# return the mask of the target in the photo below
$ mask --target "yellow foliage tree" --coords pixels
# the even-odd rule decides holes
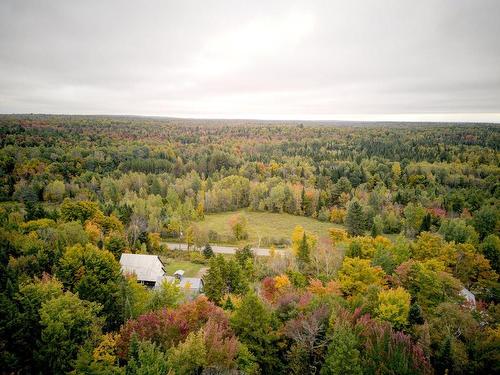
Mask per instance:
[[[200,219],[204,219],[204,205],[203,201],[200,201],[197,206],[197,210],[196,208],[198,218]]]
[[[91,242],[95,244],[102,238],[102,232],[97,224],[92,221],[88,221],[85,225],[85,231],[88,235]]]
[[[341,291],[338,282],[334,281],[330,281],[324,285],[322,281],[318,279],[310,279],[308,288],[306,289],[313,294],[322,296],[327,295],[340,295]]]
[[[411,296],[404,288],[398,287],[399,288],[380,291],[378,295],[378,306],[376,309],[377,316],[382,320],[388,321],[395,327],[399,329],[405,326],[408,321],[408,316],[410,308]]]
[[[242,240],[248,238],[248,231],[247,233],[248,226],[248,222],[247,218],[243,215],[239,213],[234,215],[230,217],[228,223],[234,236],[236,240]]]
[[[194,243],[194,229],[192,225],[186,229],[185,236],[185,241],[189,250],[191,245]]]
[[[372,267],[369,259],[365,259],[345,257],[342,266],[338,272],[338,282],[343,293],[349,296],[365,293],[370,285],[373,284],[382,286],[386,283],[384,279],[385,273],[380,267]]]
[[[145,286],[138,282],[135,274],[126,274],[125,277],[126,282],[125,286],[126,290],[125,307],[124,311],[126,319],[135,318],[147,311],[147,306],[149,302],[150,298],[150,292]]]
[[[275,277],[275,285],[276,289],[281,290],[287,288],[291,286],[291,283],[287,275],[286,274],[282,274]]]
[[[377,249],[390,249],[393,245],[391,241],[387,238],[382,236],[378,236],[374,238],[370,236],[359,236],[352,239],[349,245],[346,255],[352,257],[358,257],[366,259],[370,259],[373,258]]]
[[[373,239],[373,244],[374,242],[375,246],[379,245],[385,248],[389,248],[392,246],[392,242],[389,238],[379,235]]]
[[[109,233],[110,231],[123,232],[124,228],[123,229],[123,224],[115,215],[105,216],[99,213],[98,212],[93,220],[100,228],[105,234]]]
[[[337,224],[343,224],[346,215],[346,211],[344,208],[334,207],[333,207],[330,212],[330,221]]]
[[[394,180],[397,181],[400,179],[401,173],[401,166],[399,162],[394,162],[391,168]]]
[[[303,237],[305,231],[303,227],[299,225],[297,225],[293,230],[291,239],[292,241],[292,250],[295,256],[296,255],[297,255],[300,245],[302,241]],[[317,245],[317,237],[312,234],[306,232],[306,236],[308,247],[311,251],[315,249]]]
[[[295,255],[297,253],[300,243],[301,242],[303,237],[304,229],[301,225],[296,225],[292,233],[291,239],[292,243],[292,249]]]
[[[455,263],[456,255],[457,252],[454,244],[446,242],[440,235],[428,232],[424,232],[419,235],[417,239],[412,245],[412,253],[414,259],[419,260],[437,259],[449,266]]]
[[[330,228],[329,231],[331,240],[332,240],[333,245],[337,244],[337,243],[346,241],[348,237],[347,233],[345,230],[336,228]]]
[[[453,270],[454,276],[461,280],[464,286],[480,296],[484,291],[488,290],[488,285],[494,285],[498,280],[498,274],[491,268],[489,260],[475,250],[474,246],[470,244],[460,244],[455,245],[457,252],[456,261]]]
[[[241,296],[237,294],[229,293],[230,294],[225,294],[222,298],[221,302],[221,306],[224,306],[228,304],[228,300],[232,301],[231,302],[231,305],[236,309],[240,307],[241,305],[242,298]]]
[[[103,362],[109,365],[117,364],[117,342],[120,336],[121,335],[113,333],[109,333],[102,336],[98,345],[94,350],[92,356],[95,362]]]
[[[341,206],[345,208],[347,207],[348,203],[351,199],[350,193],[344,192],[340,194],[339,201]]]
[[[159,252],[160,248],[160,234],[158,233],[149,233],[148,236],[149,241],[151,248],[154,252]]]

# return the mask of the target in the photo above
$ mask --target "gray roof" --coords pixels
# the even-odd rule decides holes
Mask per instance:
[[[476,304],[476,302],[475,295],[467,289],[466,288],[462,288],[460,292],[459,292],[461,296],[463,296],[467,301],[469,303],[475,306]]]
[[[188,289],[194,291],[201,291],[203,287],[203,282],[201,278],[181,277],[183,278],[179,280],[178,278],[171,276],[165,276],[164,279],[172,283],[178,283],[179,287],[182,289],[189,287]],[[159,280],[160,282],[157,282],[156,286],[157,286],[161,285],[161,280]]]
[[[139,281],[155,282],[166,274],[162,263],[158,256],[154,255],[122,253],[120,261],[122,272],[127,273],[134,273],[137,277],[138,282]]]

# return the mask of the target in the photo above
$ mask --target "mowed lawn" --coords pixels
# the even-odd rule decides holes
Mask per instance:
[[[240,213],[246,217],[248,222],[248,240],[240,241],[242,243],[251,243],[256,246],[259,242],[259,238],[269,237],[270,238],[283,238],[290,239],[294,228],[298,225],[302,226],[307,232],[311,232],[318,237],[318,239],[329,236],[328,229],[333,227],[340,228],[344,228],[343,226],[321,221],[306,217],[292,215],[284,213],[253,212],[251,211],[241,210],[234,212],[228,212],[213,214],[206,214],[204,220],[197,222],[199,226],[208,230],[216,231],[221,237],[226,239],[232,237],[229,221],[231,216]]]
[[[206,265],[193,263],[189,261],[179,260],[170,258],[162,257],[162,261],[164,262],[165,266],[165,270],[168,276],[172,276],[175,271],[180,270],[185,270],[184,277],[194,277],[198,276],[198,274],[201,268],[206,267]]]

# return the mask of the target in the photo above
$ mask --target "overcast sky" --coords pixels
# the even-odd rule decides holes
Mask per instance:
[[[291,119],[385,119],[475,121],[500,121],[500,0],[475,0],[255,1],[103,1],[83,1],[1,0],[0,5],[0,113],[124,114],[199,117]]]

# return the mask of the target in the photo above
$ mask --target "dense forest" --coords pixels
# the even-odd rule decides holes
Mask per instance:
[[[0,373],[39,374],[470,374],[500,373],[500,236],[500,126],[484,124],[338,123],[243,121],[97,116],[1,115],[0,124]],[[274,236],[264,239],[271,256],[255,256],[251,244],[239,247],[233,257],[214,254],[210,245],[245,241],[247,224],[244,215],[235,215],[230,223],[235,238],[222,238],[221,234],[204,228],[205,215],[242,210],[310,217],[332,225],[327,236],[321,238],[297,226],[289,238]],[[173,283],[151,290],[120,270],[119,256],[125,252],[158,255],[205,265],[205,293],[191,297]],[[192,251],[176,251],[167,247],[166,241],[186,242]]]

